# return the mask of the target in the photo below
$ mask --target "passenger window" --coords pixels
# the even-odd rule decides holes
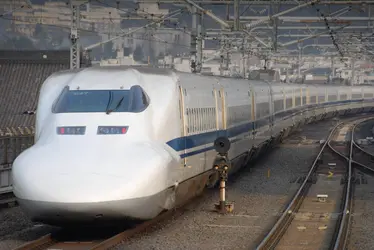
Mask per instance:
[[[196,131],[197,133],[200,129],[200,119],[199,112],[199,108],[196,108]]]
[[[190,132],[194,133],[195,131],[196,123],[196,119],[195,110],[193,107],[192,112],[192,131]]]
[[[199,108],[199,131],[203,130],[202,129],[202,108]]]
[[[208,120],[206,114],[207,108],[203,108],[203,129],[205,130],[209,129],[207,127],[207,125]]]
[[[206,122],[205,115],[205,108],[202,108],[202,129],[205,130],[206,130],[206,123],[205,120]]]

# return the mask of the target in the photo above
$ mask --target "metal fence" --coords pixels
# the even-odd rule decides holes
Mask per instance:
[[[6,193],[12,191],[12,180],[11,175],[12,165],[17,156],[23,151],[33,145],[34,141],[34,135],[30,134],[16,135],[14,134],[7,136],[0,136],[0,194]]]

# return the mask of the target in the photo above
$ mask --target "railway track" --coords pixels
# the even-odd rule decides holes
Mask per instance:
[[[350,215],[352,212],[352,189],[356,180],[354,176],[357,176],[353,166],[357,166],[359,170],[374,175],[374,168],[370,167],[369,160],[374,158],[357,145],[354,140],[354,132],[357,125],[373,118],[366,117],[355,121],[352,120],[340,123],[333,128],[325,142],[323,144],[308,173],[303,180],[300,187],[291,201],[271,230],[263,239],[257,248],[258,250],[269,249],[294,249],[298,248],[307,249],[346,249],[350,220]],[[366,155],[368,161],[357,161],[360,154]]]
[[[177,208],[170,210],[164,212],[155,218],[142,223],[129,225],[122,230],[111,228],[109,230],[104,228],[96,228],[96,232],[91,229],[93,228],[87,229],[91,232],[86,233],[81,231],[76,231],[72,232],[68,229],[61,229],[57,232],[46,235],[36,240],[24,244],[14,249],[17,250],[58,250],[102,250],[111,248],[125,241],[138,234],[143,232],[162,221],[166,221],[167,219],[181,215],[184,211],[182,208],[190,202],[194,202],[201,197],[198,196]]]
[[[167,211],[154,219],[137,225],[132,226],[116,233],[112,233],[108,236],[93,237],[93,238],[71,236],[66,230],[62,229],[55,233],[46,235],[34,241],[29,242],[15,249],[21,250],[32,249],[59,249],[63,250],[72,249],[76,250],[85,249],[108,249],[124,242],[134,236],[150,228],[158,223],[174,216],[178,216],[183,213],[183,209],[179,208],[173,210]],[[346,162],[344,156],[347,146],[343,143],[334,143],[331,139],[344,124],[340,122],[329,135],[329,140],[327,140],[317,158],[314,162],[311,170],[305,179],[303,184],[305,188],[297,193],[305,194],[316,181],[319,175],[327,175],[329,171],[333,168],[334,174],[334,178],[338,177],[339,181],[335,180],[335,184],[345,177],[346,172],[345,168]],[[264,248],[258,249],[270,249],[277,244],[287,228],[294,218],[297,211],[303,201],[304,197],[298,197],[292,201],[296,201],[296,205],[289,206],[284,215],[286,221],[277,223],[283,225],[283,233],[280,231],[276,232],[276,238],[271,242],[266,243]],[[338,191],[335,195],[335,200],[341,199],[344,191],[343,188],[340,193]],[[321,159],[326,162],[335,161],[336,166],[324,165]],[[344,232],[348,229],[342,228],[341,237],[345,238]],[[340,218],[339,221],[344,221],[348,218]],[[341,152],[340,155],[336,156],[337,152]],[[349,198],[350,192],[345,196]],[[311,249],[320,249],[312,247]],[[327,199],[331,199],[330,195]],[[330,150],[329,153],[325,151]],[[294,211],[290,213],[287,211]],[[316,169],[318,166],[318,172]],[[347,208],[345,211],[349,211]],[[344,223],[339,223],[339,225]]]
[[[354,164],[358,166],[362,172],[367,173],[365,174],[373,175],[374,167],[374,154],[370,153],[367,149],[364,148],[359,145],[353,139],[352,143],[353,149],[353,160]]]

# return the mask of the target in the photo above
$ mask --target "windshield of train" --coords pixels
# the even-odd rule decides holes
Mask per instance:
[[[108,114],[112,112],[139,112],[145,109],[148,104],[148,99],[140,87],[129,90],[70,90],[67,88],[64,89],[53,108],[53,113],[75,113],[98,112],[105,112]]]

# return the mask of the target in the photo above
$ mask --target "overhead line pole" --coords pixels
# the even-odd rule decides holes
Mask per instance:
[[[234,30],[237,31],[240,29],[240,19],[239,19],[240,17],[239,12],[240,0],[234,0]]]
[[[240,4],[245,5],[249,4],[258,5],[267,5],[270,3],[279,3],[285,5],[299,5],[298,1],[292,0],[281,1],[277,0],[271,0],[273,1],[265,0],[261,1],[251,0],[241,0]],[[365,4],[374,4],[374,0],[364,0],[362,1],[358,0],[338,1],[324,0],[320,0],[319,4],[343,5],[348,4],[356,5]],[[233,4],[233,0],[196,0],[194,1],[198,4],[221,5]],[[142,3],[156,3],[175,4],[184,3],[182,2],[186,0],[137,0],[137,2]]]
[[[79,39],[80,17],[80,6],[82,3],[82,1],[70,0],[71,16],[71,27],[70,38],[71,42],[70,53],[70,69],[76,69],[80,68],[80,46]]]
[[[191,33],[190,40],[190,62],[191,72],[193,73],[197,73],[197,29],[197,25],[198,20],[197,15],[197,8],[193,6],[191,7],[192,17]]]

